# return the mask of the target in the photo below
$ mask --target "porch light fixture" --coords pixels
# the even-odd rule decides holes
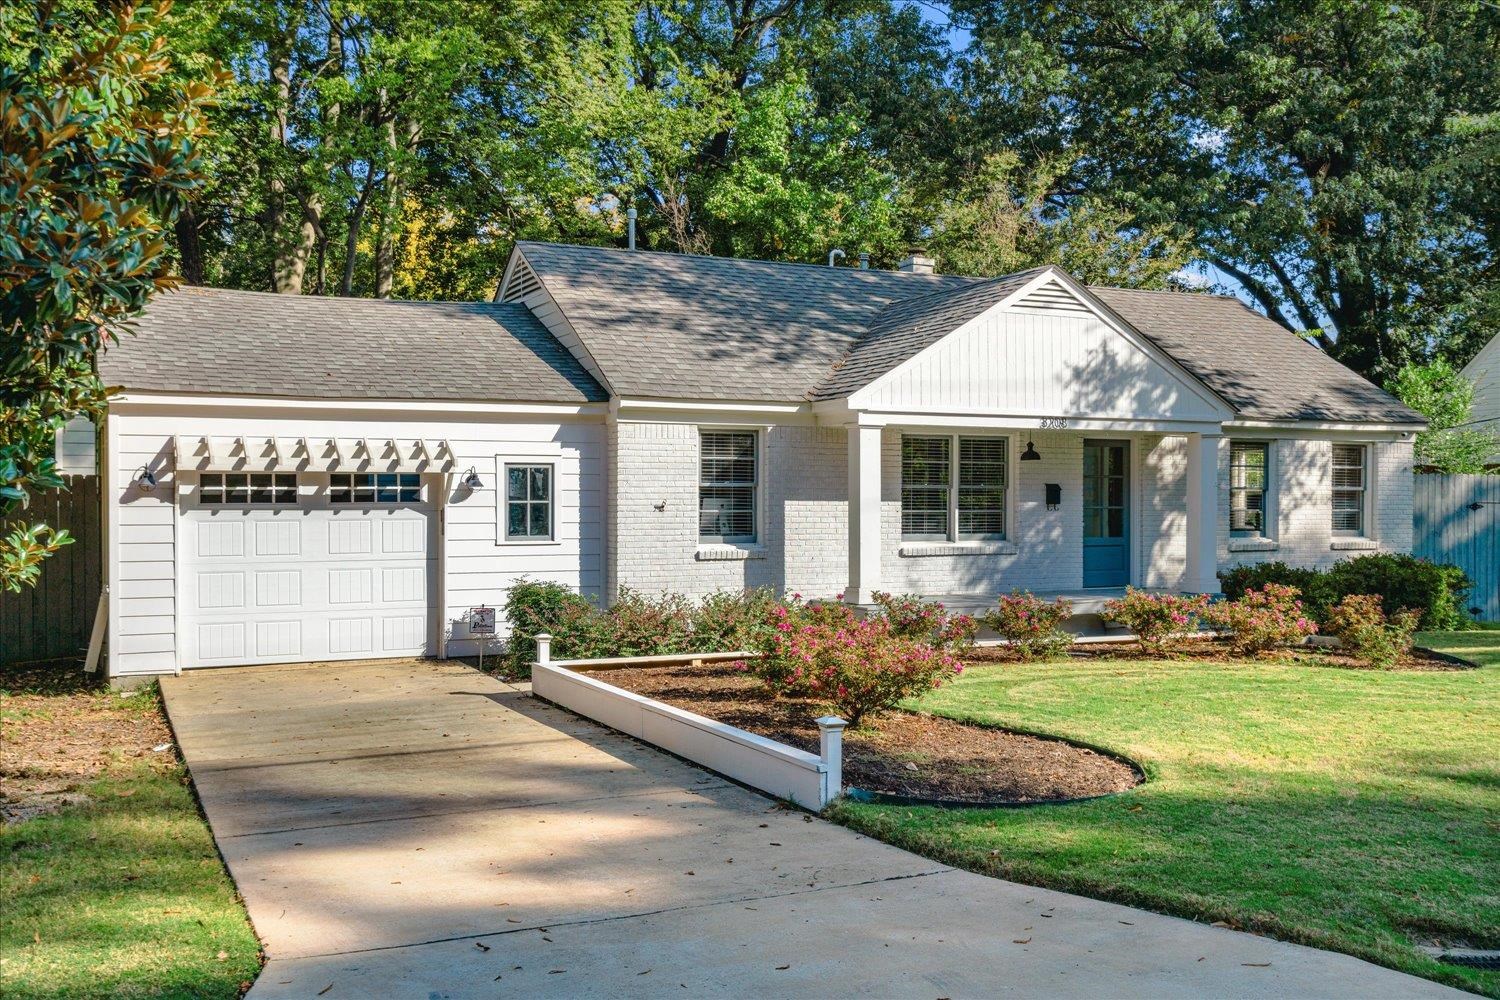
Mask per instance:
[[[1036,451],[1033,441],[1029,438],[1025,449],[1019,457],[1020,461],[1037,461],[1041,459],[1040,454]]]
[[[136,487],[145,492],[153,492],[156,488],[158,484],[157,479],[147,466],[142,466],[140,470],[133,479],[133,483]]]
[[[483,483],[475,468],[473,466],[465,472],[461,481],[461,485],[470,491],[474,491],[482,488]]]

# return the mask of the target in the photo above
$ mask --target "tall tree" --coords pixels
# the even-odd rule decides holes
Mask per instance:
[[[33,490],[61,487],[52,452],[54,432],[73,414],[101,412],[107,393],[95,372],[95,360],[155,292],[175,286],[162,237],[202,179],[196,145],[206,129],[203,111],[212,96],[212,80],[178,86],[173,82],[160,28],[167,9],[118,0],[99,7],[45,3],[0,8],[0,35],[6,39],[0,73],[0,219],[0,423],[0,517],[23,510]],[[45,525],[12,522],[9,536],[0,540],[0,585],[15,590],[36,579],[42,560],[69,538]]]
[[[1450,125],[1462,114],[1492,112],[1500,95],[1500,8],[1481,0],[1434,4],[1343,2],[1229,4],[1203,0],[1064,0],[1051,4],[955,0],[956,13],[973,32],[974,45],[963,66],[975,113],[991,144],[1071,156],[1063,200],[1106,192],[1123,198],[1146,225],[1172,223],[1193,234],[1197,255],[1239,282],[1272,317],[1303,332],[1357,371],[1382,376],[1475,324],[1475,294],[1500,282],[1493,239],[1496,165],[1491,155],[1467,157],[1477,140]],[[1436,163],[1478,160],[1478,171],[1434,170]]]

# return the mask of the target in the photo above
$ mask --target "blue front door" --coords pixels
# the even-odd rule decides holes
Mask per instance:
[[[1122,587],[1130,582],[1129,530],[1128,446],[1126,442],[1103,441],[1084,441],[1083,469],[1083,587]]]

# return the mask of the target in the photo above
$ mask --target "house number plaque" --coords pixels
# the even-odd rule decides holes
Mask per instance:
[[[1066,429],[1069,425],[1069,420],[1065,418],[1043,418],[1040,422],[1039,427],[1044,430],[1053,429]]]

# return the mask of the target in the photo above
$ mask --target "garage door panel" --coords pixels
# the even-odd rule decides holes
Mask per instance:
[[[326,490],[301,489],[296,507],[205,507],[188,502],[184,507],[184,667],[425,654],[432,651],[431,607],[436,589],[436,518],[427,504],[329,506]]]

